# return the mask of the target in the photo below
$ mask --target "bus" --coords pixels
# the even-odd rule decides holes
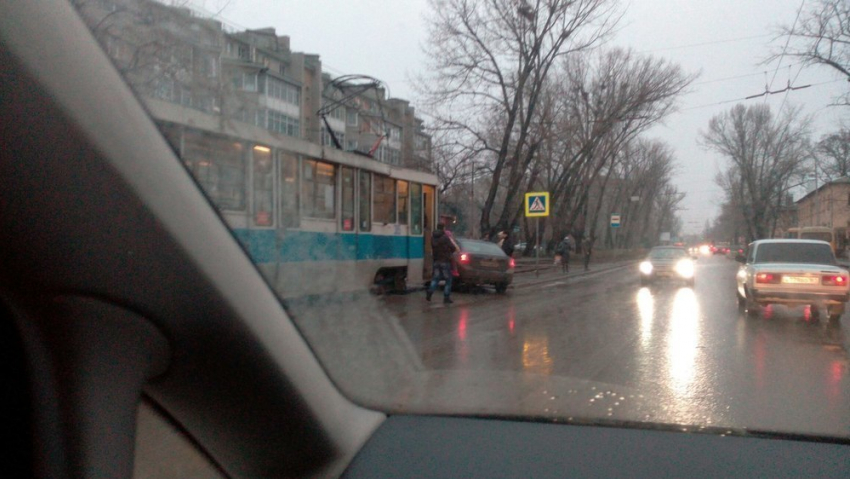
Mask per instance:
[[[160,122],[160,126],[189,170],[206,193],[251,258],[277,292],[284,298],[375,289],[406,291],[408,281],[423,283],[430,277],[430,238],[438,217],[437,179],[434,174],[379,162],[369,157],[291,138],[282,141],[264,130],[244,131],[238,137],[177,123]]]
[[[838,228],[809,226],[807,227],[789,228],[786,233],[785,238],[793,238],[819,240],[828,242],[831,246],[836,257],[842,257],[847,256],[845,252],[847,247],[846,228]]]

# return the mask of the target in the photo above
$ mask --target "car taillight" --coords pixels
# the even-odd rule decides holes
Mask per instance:
[[[770,284],[774,284],[779,283],[781,279],[781,275],[777,274],[765,273],[757,273],[755,279],[757,283]]]
[[[848,284],[848,277],[844,275],[822,275],[822,285],[828,285],[843,286]]]
[[[515,268],[515,260],[514,258],[510,258],[509,261],[509,268]]]
[[[462,253],[460,256],[459,261],[461,263],[469,263],[471,257],[470,256],[470,255],[466,253]]]

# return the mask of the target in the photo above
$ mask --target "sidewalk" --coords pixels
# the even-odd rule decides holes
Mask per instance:
[[[521,288],[538,284],[556,281],[560,279],[568,279],[634,265],[640,260],[638,259],[625,259],[594,263],[592,260],[589,271],[585,271],[582,263],[575,265],[571,263],[570,270],[568,273],[564,273],[559,266],[553,268],[550,258],[550,262],[544,266],[541,261],[541,267],[538,275],[534,275],[534,267],[532,262],[531,268],[522,272],[516,271],[512,285],[513,288]],[[635,265],[633,270],[638,271]]]
[[[590,268],[593,270],[594,265],[602,265],[614,262],[633,261],[637,261],[643,258],[646,254],[646,250],[603,250],[594,253],[591,257]],[[554,258],[550,256],[541,256],[539,260],[539,267],[536,266],[536,259],[533,257],[525,257],[515,258],[516,265],[515,272],[515,276],[531,273],[532,274],[537,270],[542,274],[549,271],[554,271],[561,272],[561,265],[553,265]],[[573,253],[570,256],[570,272],[583,270],[583,255]]]

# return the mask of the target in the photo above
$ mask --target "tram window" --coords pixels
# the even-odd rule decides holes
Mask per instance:
[[[183,160],[214,204],[219,208],[225,210],[244,210],[246,205],[246,164],[244,148],[241,143],[226,138],[190,130],[186,130],[184,138]]]
[[[253,147],[252,151],[253,157],[253,218],[255,226],[273,226],[273,168],[271,149],[267,147],[258,145]]]
[[[422,233],[422,188],[421,184],[415,183],[410,183],[410,232],[417,235]]]
[[[371,184],[371,174],[367,171],[361,171],[359,173],[359,211],[360,231],[366,232],[371,231],[371,205],[372,207],[371,196],[372,191]]]
[[[354,201],[355,197],[354,180],[354,169],[347,167],[341,167],[342,187],[341,210],[341,226],[343,231],[354,231]]]
[[[299,227],[298,165],[296,157],[290,154],[282,153],[280,159],[280,224],[286,227]]]
[[[378,223],[388,224],[396,222],[396,199],[395,180],[385,176],[375,175],[374,184],[374,221]]]
[[[408,188],[410,184],[406,181],[397,181],[398,199],[398,224],[408,224],[408,209],[409,193]]]
[[[303,165],[302,192],[304,212],[305,216],[314,218],[333,219],[335,215],[335,169],[334,165],[313,160],[304,160]]]

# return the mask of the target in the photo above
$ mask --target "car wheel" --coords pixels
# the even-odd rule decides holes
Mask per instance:
[[[503,283],[496,283],[495,286],[496,292],[499,294],[504,294],[506,291],[508,287],[508,283],[507,283],[501,282]]]
[[[844,312],[844,305],[841,306],[828,306],[827,311],[828,318],[830,322],[839,322]]]
[[[810,317],[812,321],[819,321],[820,317],[820,309],[818,306],[814,305],[810,305]]]
[[[745,307],[746,311],[749,316],[754,316],[758,315],[759,311],[759,304],[755,301],[751,299],[749,291],[745,290],[746,297],[745,298]]]

